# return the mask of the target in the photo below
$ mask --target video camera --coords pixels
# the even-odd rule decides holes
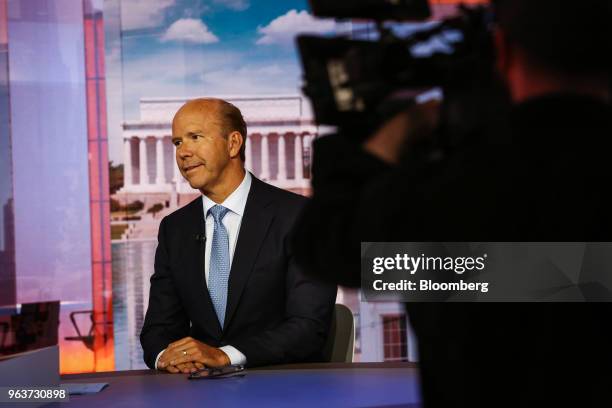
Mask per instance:
[[[443,124],[447,138],[458,140],[481,122],[484,112],[491,109],[490,98],[485,97],[494,82],[492,31],[492,10],[486,6],[459,6],[457,15],[438,21],[427,21],[432,15],[427,0],[361,0],[341,1],[309,0],[314,16],[353,20],[353,29],[350,35],[333,37],[302,35],[297,39],[304,75],[304,94],[310,98],[317,123],[337,127],[339,133],[349,134],[352,139],[362,140],[386,119],[415,103],[424,92],[434,89],[440,90],[443,96],[442,111]],[[404,35],[398,33],[403,26],[409,32]],[[362,31],[354,26],[363,26]]]

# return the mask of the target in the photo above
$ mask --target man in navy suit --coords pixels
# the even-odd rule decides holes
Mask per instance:
[[[271,186],[257,179],[244,169],[246,126],[239,109],[227,102],[217,99],[197,99],[188,102],[179,109],[172,122],[173,143],[176,148],[176,160],[182,174],[192,187],[201,191],[202,196],[161,220],[159,230],[154,273],[151,278],[149,305],[140,337],[146,364],[151,368],[186,373],[205,366],[217,367],[232,364],[245,364],[249,366],[320,360],[320,352],[328,334],[337,287],[307,276],[296,266],[290,244],[293,225],[306,201],[303,197]]]

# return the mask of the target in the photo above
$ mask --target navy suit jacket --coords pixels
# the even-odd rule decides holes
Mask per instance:
[[[188,336],[215,347],[230,345],[236,348],[246,356],[248,366],[310,361],[320,361],[320,352],[328,335],[337,287],[303,274],[295,263],[290,243],[293,226],[306,201],[304,197],[271,186],[253,177],[241,225],[231,268],[228,286],[228,296],[224,328],[220,327],[207,287],[204,270],[204,247],[205,225],[201,197],[164,218],[160,224],[155,259],[155,271],[151,278],[149,305],[140,337],[146,364],[153,369],[158,354],[172,342]]]

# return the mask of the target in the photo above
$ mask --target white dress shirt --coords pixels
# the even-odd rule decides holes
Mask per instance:
[[[242,220],[252,180],[250,173],[246,171],[242,182],[220,205],[230,210],[223,218],[222,222],[226,229],[228,234],[230,262],[231,267]],[[209,279],[209,266],[213,236],[214,228],[214,220],[212,215],[208,216],[208,210],[212,207],[218,204],[203,194],[203,212],[206,224],[205,231],[206,235],[205,248],[205,278],[208,285]],[[246,364],[246,356],[234,347],[230,345],[220,347],[220,349],[227,354],[230,360],[231,364]],[[160,357],[165,350],[164,348],[158,355],[155,362],[155,368]]]

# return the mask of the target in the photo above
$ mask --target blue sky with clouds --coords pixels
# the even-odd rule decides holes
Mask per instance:
[[[316,19],[309,14],[306,0],[111,0],[105,0],[107,80],[108,84],[110,155],[114,162],[121,162],[120,127],[122,121],[139,119],[138,101],[142,97],[181,97],[227,95],[295,94],[299,92],[301,71],[294,43],[295,35],[302,32],[316,33],[335,32],[341,29],[333,21]]]

